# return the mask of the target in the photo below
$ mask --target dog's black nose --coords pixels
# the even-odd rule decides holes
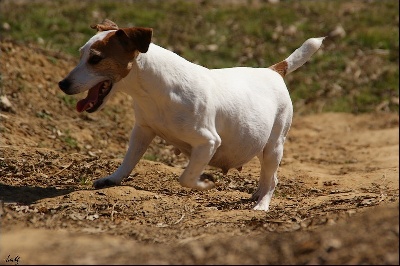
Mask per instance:
[[[71,84],[71,82],[67,79],[65,79],[61,81],[58,84],[60,89],[65,92],[68,90]]]

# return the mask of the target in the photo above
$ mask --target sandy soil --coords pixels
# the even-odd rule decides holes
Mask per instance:
[[[76,63],[76,58],[3,40],[1,47],[2,94],[10,103],[2,99],[0,117],[0,197],[1,233],[0,264],[269,264],[399,264],[399,114],[381,113],[357,115],[332,113],[303,116],[296,115],[285,148],[285,153],[279,172],[279,182],[269,212],[253,211],[250,197],[256,188],[258,180],[259,165],[256,159],[245,165],[242,171],[231,170],[225,177],[217,170],[209,167],[206,171],[214,176],[219,186],[209,191],[200,192],[182,188],[177,179],[187,161],[185,157],[173,155],[172,148],[159,139],[155,140],[144,158],[134,170],[121,186],[97,190],[92,189],[91,182],[114,171],[120,163],[127,147],[128,136],[134,120],[129,100],[125,95],[117,95],[103,111],[93,114],[77,114],[73,101],[83,96],[66,97],[56,85]]]

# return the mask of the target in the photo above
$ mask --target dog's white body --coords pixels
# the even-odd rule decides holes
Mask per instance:
[[[255,156],[260,154],[269,139],[277,139],[287,132],[291,122],[292,114],[292,106],[288,92],[281,76],[271,69],[235,68],[211,70],[189,62],[175,54],[158,46],[151,44],[148,53],[138,55],[137,63],[126,78],[114,85],[115,89],[120,89],[131,95],[134,102],[136,125],[148,128],[184,153],[190,155],[194,148],[200,146],[207,146],[204,164],[209,164],[220,168],[226,171],[231,168],[238,168]],[[124,85],[135,84],[135,89]],[[273,128],[276,136],[270,136]]]
[[[254,197],[257,201],[254,209],[267,211],[277,182],[277,169],[282,158],[285,139],[291,124],[293,112],[291,100],[282,76],[278,72],[279,68],[248,68],[244,67],[220,69],[209,69],[190,62],[174,53],[154,44],[150,44],[146,53],[136,52],[135,58],[131,62],[129,73],[113,84],[111,92],[122,91],[132,96],[135,113],[135,124],[131,134],[128,151],[120,167],[111,175],[98,180],[94,183],[95,187],[120,184],[122,179],[129,175],[155,136],[159,136],[191,158],[179,179],[183,186],[202,190],[212,188],[215,184],[201,175],[206,165],[220,167],[225,173],[231,168],[239,168],[257,155],[261,164],[261,171],[259,185]],[[71,94],[87,90],[104,79],[104,74],[98,75],[86,63],[93,44],[104,39],[116,30],[98,32],[82,49],[81,63],[66,77],[71,84],[69,92]],[[284,73],[291,72],[304,63],[321,45],[323,38],[310,39],[283,62]],[[101,108],[112,93],[102,99]]]

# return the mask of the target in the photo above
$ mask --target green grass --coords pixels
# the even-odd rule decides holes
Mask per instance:
[[[81,175],[78,180],[79,184],[85,186],[91,185],[93,183],[86,177],[88,176],[82,175]]]
[[[155,154],[146,153],[143,157],[143,159],[151,161],[158,161],[158,156]]]
[[[77,140],[70,135],[70,131],[68,130],[63,133],[65,134],[61,136],[61,139],[71,148],[76,148],[78,147],[78,143]]]
[[[331,39],[311,61],[286,79],[293,99],[295,110],[305,101],[302,111],[308,113],[317,111],[317,103],[325,103],[321,111],[371,112],[384,101],[389,101],[389,110],[398,112],[398,105],[391,99],[399,97],[399,27],[399,2],[395,0],[369,1],[358,1],[338,0],[333,1],[283,0],[277,4],[272,4],[265,1],[244,1],[240,4],[233,4],[226,0],[222,1],[166,1],[105,1],[20,1],[2,0],[0,4],[0,25],[10,24],[10,30],[1,29],[0,38],[6,38],[28,43],[34,43],[48,49],[60,50],[78,57],[78,50],[95,32],[88,26],[108,17],[122,27],[137,26],[154,27],[154,42],[164,47],[171,49],[189,60],[211,68],[239,66],[266,67],[285,58],[308,38],[315,36],[325,36],[339,24],[347,31],[344,37]],[[329,90],[333,83],[340,85],[341,93],[333,95]],[[356,69],[348,68],[351,63],[358,65]],[[62,99],[67,104],[74,104],[68,99]],[[287,31],[294,27],[294,32]],[[359,75],[354,74],[359,70]]]
[[[75,107],[77,102],[77,99],[73,96],[69,95],[59,94],[58,96],[66,106],[71,107]]]
[[[41,111],[36,112],[36,117],[38,117],[44,119],[51,119],[51,114],[47,113],[47,112],[43,110]]]

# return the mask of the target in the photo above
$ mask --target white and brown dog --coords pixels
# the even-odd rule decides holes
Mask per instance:
[[[58,85],[66,94],[77,94],[88,90],[87,97],[79,101],[76,107],[78,112],[94,112],[102,108],[114,92],[122,91],[132,96],[135,115],[135,123],[130,138],[128,150],[120,167],[112,174],[94,182],[94,187],[99,188],[120,184],[122,179],[129,175],[157,134],[191,159],[179,179],[182,186],[201,190],[212,189],[216,184],[202,173],[207,165],[218,167],[225,173],[232,168],[240,168],[254,157],[258,157],[261,164],[261,170],[258,188],[253,197],[257,202],[254,209],[267,211],[277,182],[277,170],[283,155],[284,142],[292,121],[293,110],[291,100],[283,78],[287,74],[304,64],[321,45],[324,38],[310,38],[286,59],[268,68],[253,68],[241,67],[221,69],[209,69],[190,62],[170,51],[151,43],[153,29],[137,27],[119,29],[115,23],[108,19],[92,27],[99,31],[80,49],[81,55],[79,64]]]

